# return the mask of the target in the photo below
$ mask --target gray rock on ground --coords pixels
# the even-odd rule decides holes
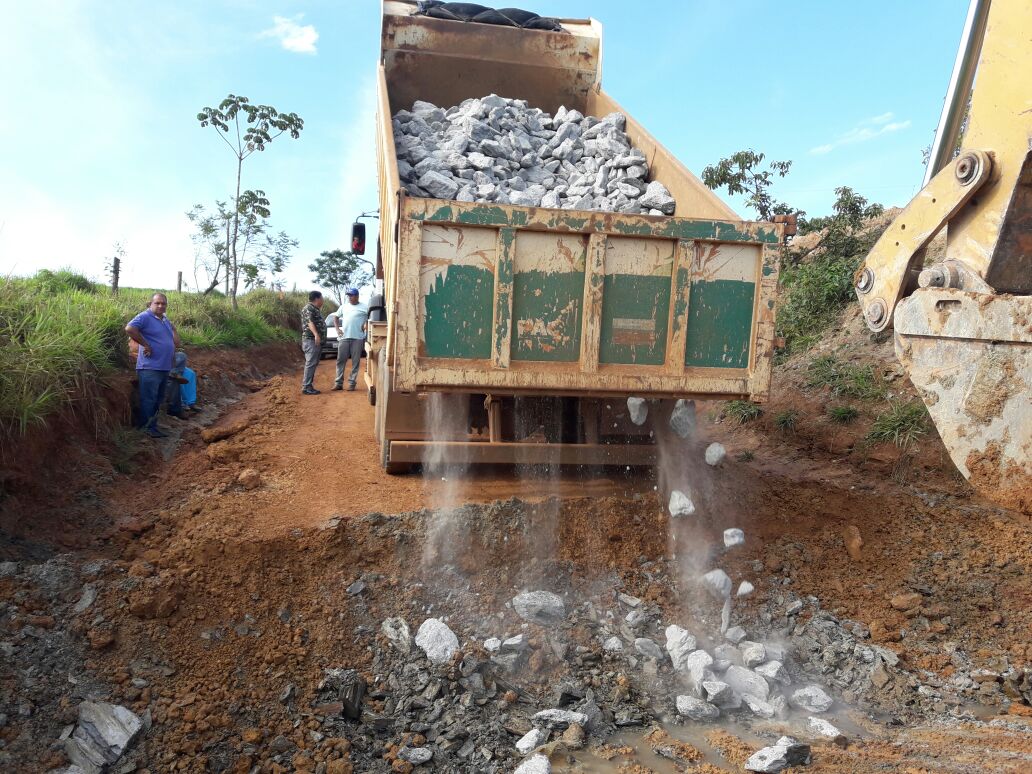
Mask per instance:
[[[838,728],[828,721],[822,718],[812,717],[807,719],[807,730],[811,733],[818,736],[831,739],[835,739],[844,735]]]
[[[748,581],[742,581],[740,584],[736,594],[737,597],[746,597],[753,593],[754,589],[753,584]]]
[[[535,754],[519,765],[515,770],[514,774],[551,774],[552,769],[548,758],[541,754]]]
[[[575,711],[558,709],[549,709],[540,711],[533,716],[533,721],[542,724],[549,728],[565,728],[572,724],[576,724],[582,726],[587,726],[589,719],[587,715],[583,713]]]
[[[745,535],[743,530],[739,528],[729,528],[724,530],[723,535],[723,540],[725,548],[730,548],[742,545],[745,541]]]
[[[679,715],[697,721],[715,720],[720,717],[720,712],[719,708],[702,699],[697,698],[689,695],[680,695],[676,697],[676,708]]]
[[[697,644],[696,638],[683,628],[675,625],[669,625],[665,631],[666,642],[665,647],[675,670],[683,672],[686,668],[686,662],[689,655],[696,650]]]
[[[551,592],[543,591],[528,591],[518,595],[512,599],[513,607],[517,614],[526,621],[543,625],[548,625],[560,622],[566,617],[565,605],[561,597]]]
[[[752,670],[738,665],[731,665],[723,675],[723,680],[728,683],[737,694],[743,698],[747,696],[764,701],[768,701],[770,690],[768,683],[763,677]]]
[[[772,685],[776,683],[786,686],[790,684],[791,679],[787,671],[781,662],[776,660],[771,660],[755,667],[755,672],[763,677]]]
[[[517,741],[515,745],[517,751],[524,755],[532,751],[541,745],[547,737],[547,733],[539,729],[533,728]]]
[[[65,752],[71,762],[89,774],[99,774],[118,761],[134,742],[143,726],[142,720],[127,708],[117,705],[84,701],[79,705],[77,723],[70,737],[65,740]]]
[[[635,639],[634,645],[635,650],[642,656],[646,658],[652,659],[658,662],[665,661],[665,654],[663,650],[659,645],[649,638],[640,637]]]
[[[394,649],[403,654],[407,654],[411,651],[412,640],[409,628],[404,619],[399,617],[392,617],[384,620],[381,625],[381,630]]]
[[[790,705],[812,713],[824,713],[834,704],[833,699],[818,685],[809,685],[793,692],[789,698]]]
[[[416,766],[429,762],[433,758],[434,752],[432,748],[428,747],[403,747],[398,754],[400,758]]]
[[[762,643],[744,640],[737,644],[741,655],[741,659],[744,666],[752,668],[762,664],[767,658],[765,649]]]
[[[424,621],[417,632],[415,639],[415,644],[422,649],[431,663],[438,664],[449,661],[458,649],[459,645],[456,635],[442,620],[431,618]]]
[[[746,771],[760,772],[764,774],[775,774],[791,766],[809,765],[811,758],[810,747],[791,737],[783,736],[773,745],[760,749],[746,761],[745,766]]]
[[[736,645],[742,641],[746,636],[746,632],[741,626],[735,626],[727,629],[724,635],[728,641]]]

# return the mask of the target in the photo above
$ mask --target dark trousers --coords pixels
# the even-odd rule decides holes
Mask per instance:
[[[147,369],[142,369],[137,371],[139,387],[139,397],[140,411],[138,427],[142,429],[156,429],[156,417],[163,400],[169,371],[162,371]]]

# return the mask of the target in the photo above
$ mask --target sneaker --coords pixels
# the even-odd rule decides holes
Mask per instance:
[[[149,428],[144,431],[149,437],[154,438],[163,438],[168,437],[166,433],[164,433],[157,429],[153,428]]]
[[[167,412],[168,416],[174,417],[177,419],[184,421],[188,421],[190,419],[184,413],[180,412]]]
[[[307,388],[302,390],[302,394],[309,395],[315,395],[320,394],[320,391],[314,388]]]
[[[333,388],[332,387],[332,391],[341,391],[343,390],[343,386],[339,384],[335,384]]]
[[[348,390],[351,391],[355,391],[356,389],[356,384],[349,384]]]

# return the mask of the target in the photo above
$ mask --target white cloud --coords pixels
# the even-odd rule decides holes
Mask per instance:
[[[303,13],[291,18],[273,16],[273,27],[262,32],[259,37],[265,38],[270,37],[278,39],[283,49],[296,53],[313,54],[317,53],[316,45],[319,35],[313,24],[304,25],[298,24],[303,18]]]
[[[868,141],[884,135],[907,129],[911,124],[911,120],[894,121],[894,115],[891,111],[859,121],[857,125],[830,142],[811,148],[810,154],[821,155],[829,153],[837,147]]]

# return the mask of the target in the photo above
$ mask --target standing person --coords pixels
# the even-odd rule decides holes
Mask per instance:
[[[365,306],[359,303],[359,291],[355,288],[349,288],[346,293],[347,301],[333,315],[338,338],[338,347],[335,385],[332,389],[336,391],[342,390],[345,367],[350,356],[352,365],[349,377],[349,391],[355,391],[367,327],[368,311]]]
[[[324,301],[322,294],[318,291],[311,291],[309,295],[309,303],[301,310],[302,334],[302,347],[305,357],[302,387],[302,393],[306,395],[316,395],[321,393],[314,386],[314,376],[321,357],[321,344],[326,335],[326,325],[321,312]]]
[[[156,417],[162,404],[168,375],[172,368],[175,351],[180,344],[178,333],[166,314],[168,302],[164,294],[156,293],[151,297],[148,309],[134,317],[125,328],[127,335],[139,345],[136,367],[139,387],[140,413],[138,427],[151,437],[159,438],[167,436],[157,428]]]

